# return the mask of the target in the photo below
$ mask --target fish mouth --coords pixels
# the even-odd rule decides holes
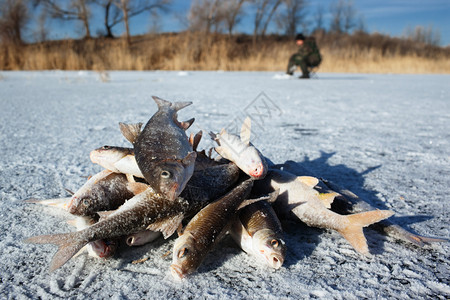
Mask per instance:
[[[262,163],[260,163],[255,166],[249,171],[249,175],[255,178],[259,178],[263,176],[265,173],[265,169]]]
[[[185,276],[185,275],[182,270],[180,266],[173,264],[170,266],[170,270],[173,277],[178,280],[182,280]]]
[[[270,266],[274,268],[275,269],[279,269],[282,265],[284,261],[284,258],[279,255],[275,254],[273,254],[266,257],[266,258]]]
[[[180,185],[176,183],[174,183],[170,189],[168,191],[164,192],[164,194],[169,200],[174,201],[178,196],[181,192],[180,189]]]
[[[139,238],[135,236],[129,236],[126,240],[126,244],[129,246],[133,246],[138,243]]]
[[[101,258],[106,258],[111,257],[114,251],[114,246],[112,245],[108,245],[105,241],[101,240],[97,240],[90,243],[90,247],[91,246],[93,251]]]
[[[76,205],[74,205],[78,199],[77,197],[72,197],[70,201],[67,205],[67,211],[72,214],[76,214]]]

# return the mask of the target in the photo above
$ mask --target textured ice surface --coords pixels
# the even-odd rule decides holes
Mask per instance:
[[[251,115],[254,133],[251,140],[274,164],[292,160],[319,175],[353,191],[377,208],[395,210],[394,221],[422,235],[449,237],[450,120],[450,75],[411,75],[319,74],[318,80],[280,80],[284,75],[271,72],[188,72],[189,76],[180,76],[179,72],[109,72],[109,82],[100,81],[98,72],[47,72],[1,72],[0,81],[0,218],[0,298],[84,299],[88,298],[135,299],[167,298],[246,299],[296,299],[313,298],[358,299],[362,298],[381,299],[429,298],[442,299],[450,297],[450,243],[435,244],[421,249],[384,236],[370,228],[365,230],[372,257],[365,258],[355,252],[338,233],[309,227],[301,223],[283,222],[288,250],[284,267],[275,271],[265,267],[239,249],[229,236],[208,256],[197,273],[180,283],[172,280],[169,270],[171,255],[164,256],[173,246],[174,238],[167,240],[159,239],[148,245],[122,250],[111,260],[97,260],[81,254],[53,273],[47,271],[56,246],[23,244],[22,240],[32,235],[74,231],[65,222],[69,215],[54,208],[22,203],[32,197],[43,199],[69,196],[63,188],[75,191],[86,181],[85,177],[99,172],[102,168],[89,162],[89,151],[104,145],[131,146],[120,134],[118,123],[146,122],[157,109],[151,95],[174,101],[193,101],[193,105],[179,112],[179,120],[197,119],[187,133],[201,130],[218,132],[222,128],[239,129],[246,115]],[[139,265],[130,262],[148,256],[149,260]],[[205,139],[200,143],[200,149],[213,145]]]

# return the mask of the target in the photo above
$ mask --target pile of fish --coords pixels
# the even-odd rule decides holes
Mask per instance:
[[[344,190],[330,182],[309,176],[297,176],[287,171],[288,165],[268,165],[264,156],[250,143],[251,127],[250,117],[245,120],[239,136],[229,133],[224,128],[219,134],[209,133],[217,145],[214,149],[219,155],[212,159],[212,148],[209,152],[197,150],[203,132],[188,136],[186,132],[195,119],[181,122],[177,119],[177,112],[192,102],[171,102],[153,97],[159,109],[142,129],[142,124],[119,124],[122,134],[133,146],[129,148],[106,146],[93,150],[90,154],[91,161],[102,166],[104,170],[88,179],[86,183],[69,198],[38,200],[32,199],[27,202],[53,205],[62,208],[77,217],[70,223],[77,227],[76,232],[36,236],[26,239],[27,243],[54,244],[59,247],[50,265],[50,271],[59,268],[84,248],[93,256],[105,258],[113,255],[119,243],[124,241],[128,246],[136,246],[151,242],[161,235],[166,239],[177,232],[178,237],[174,243],[172,263],[170,267],[171,274],[178,280],[196,271],[207,254],[222,237],[229,233],[244,251],[269,267],[277,269],[282,266],[287,251],[280,220],[289,218],[299,220],[311,226],[336,230],[350,243],[357,252],[367,255],[369,251],[362,228],[378,222],[383,231],[396,238],[422,246],[426,243],[444,241],[411,233],[386,219],[393,215],[392,211],[375,209],[348,190]],[[339,204],[342,214],[331,209],[332,202]]]

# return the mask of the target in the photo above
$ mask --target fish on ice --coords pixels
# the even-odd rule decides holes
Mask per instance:
[[[390,217],[394,214],[391,210],[376,210],[350,215],[341,215],[334,212],[329,209],[337,193],[325,193],[321,194],[313,188],[320,182],[317,178],[308,176],[297,176],[288,172],[279,170],[271,169],[262,181],[255,181],[255,189],[259,192],[266,193],[279,188],[279,196],[274,204],[277,211],[283,216],[295,217],[310,226],[335,230],[341,234],[353,247],[356,251],[365,255],[369,254],[367,243],[362,228]]]
[[[253,184],[252,180],[248,179],[241,183],[223,197],[209,204],[201,210],[191,219],[175,242],[173,252],[172,264],[170,268],[172,276],[176,279],[181,279],[190,274],[196,271],[207,254],[224,234],[235,214],[237,209],[249,194]]]
[[[185,213],[189,207],[189,203],[184,199],[178,198],[173,201],[169,201],[159,194],[154,192],[150,187],[143,192],[138,194],[129,200],[118,209],[110,214],[105,218],[85,229],[76,232],[35,236],[24,240],[28,243],[47,244],[54,244],[58,246],[58,250],[52,260],[49,271],[53,271],[64,264],[88,243],[93,241],[111,239],[138,232],[147,229],[162,232],[165,238],[169,237],[180,225]]]
[[[254,179],[263,179],[268,170],[267,163],[263,155],[250,143],[251,127],[251,120],[248,116],[244,121],[241,129],[240,138],[236,135],[229,133],[223,128],[219,134],[210,133],[211,137],[218,145],[214,150],[222,157],[237,164],[242,171]]]
[[[233,238],[245,252],[255,257],[269,266],[275,269],[279,269],[282,265],[284,261],[286,252],[286,247],[281,224],[276,214],[271,205],[268,201],[259,201],[242,208],[238,213],[238,215],[231,228],[230,233]],[[277,197],[279,193],[275,193],[273,197]]]
[[[155,191],[162,194],[167,198],[171,200],[176,199],[181,192],[192,175],[197,154],[193,149],[185,132],[193,123],[194,118],[182,123],[177,120],[177,112],[181,109],[193,103],[191,102],[178,102],[172,103],[154,96],[152,97],[158,106],[158,110],[149,120],[142,131],[140,131],[140,126],[128,126],[122,123],[121,130],[124,135],[133,145],[137,164],[143,175],[146,180]]]

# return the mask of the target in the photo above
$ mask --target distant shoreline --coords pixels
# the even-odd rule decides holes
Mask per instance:
[[[180,33],[152,34],[132,37],[129,46],[124,38],[107,39],[103,38],[76,40],[63,40],[21,45],[0,45],[0,70],[92,70],[96,71],[111,70],[213,70],[236,71],[285,71],[289,56],[297,50],[295,43],[285,36],[271,35],[254,41],[250,35],[203,34],[196,32],[184,32]],[[324,60],[317,70],[317,72],[419,74],[450,74],[450,47],[444,48],[378,34],[356,33],[351,35],[319,32],[315,36]]]

